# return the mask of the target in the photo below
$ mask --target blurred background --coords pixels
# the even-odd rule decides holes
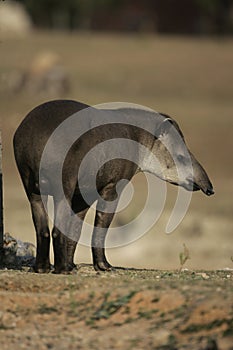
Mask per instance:
[[[177,120],[186,138],[186,142],[196,157],[205,167],[214,185],[215,195],[209,198],[200,193],[194,193],[187,215],[177,229],[170,235],[165,234],[166,223],[177,195],[177,189],[169,185],[165,208],[157,224],[143,237],[130,245],[117,249],[110,249],[107,254],[111,263],[120,266],[170,269],[179,267],[179,254],[183,249],[183,242],[188,247],[191,258],[185,266],[190,269],[203,268],[211,269],[232,267],[233,245],[233,179],[232,175],[233,127],[233,0],[227,0],[67,0],[13,1],[0,1],[0,126],[3,136],[3,152],[5,231],[20,239],[35,242],[35,235],[28,203],[14,162],[12,138],[17,127],[26,114],[37,105],[48,100],[59,98],[75,99],[90,104],[118,101],[130,102],[147,106],[170,115]],[[123,225],[138,215],[143,208],[147,191],[144,175],[138,175],[133,179],[134,191],[133,200],[124,211],[116,215],[114,226]],[[91,262],[90,248],[79,247],[76,256],[76,262]],[[153,208],[146,214],[153,215]]]

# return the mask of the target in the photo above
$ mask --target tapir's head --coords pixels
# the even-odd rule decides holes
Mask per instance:
[[[199,163],[188,149],[185,143],[184,137],[177,123],[171,118],[166,115],[162,114],[163,119],[156,132],[156,138],[154,143],[153,152],[159,161],[161,174],[158,176],[170,183],[184,187],[186,190],[193,191],[201,190],[208,196],[214,194],[213,187],[204,168]]]

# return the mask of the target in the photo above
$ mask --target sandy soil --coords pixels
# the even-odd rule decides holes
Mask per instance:
[[[76,275],[38,275],[30,272],[6,270],[0,272],[0,338],[2,350],[25,349],[148,349],[165,349],[170,350],[181,349],[226,350],[233,349],[233,304],[232,300],[233,280],[233,271],[184,271],[179,274],[175,271],[124,269],[119,268],[109,273],[96,273],[91,266],[82,265]]]

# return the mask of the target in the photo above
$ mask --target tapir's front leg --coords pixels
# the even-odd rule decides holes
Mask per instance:
[[[109,264],[105,255],[105,240],[108,229],[113,219],[117,206],[118,202],[117,198],[121,197],[120,196],[120,190],[118,187],[118,193],[116,193],[116,183],[107,184],[100,194],[104,201],[101,204],[97,201],[97,206],[98,210],[96,210],[95,223],[92,239],[92,251],[93,263],[95,270],[100,271],[106,271],[111,270],[111,265]],[[124,190],[122,186],[121,191]]]
[[[96,212],[95,222],[95,226],[93,231],[92,242],[92,249],[93,265],[96,271],[106,271],[111,270],[111,265],[109,264],[105,255],[105,240],[107,232],[108,229],[112,221],[114,214],[115,213],[106,213],[99,211]]]

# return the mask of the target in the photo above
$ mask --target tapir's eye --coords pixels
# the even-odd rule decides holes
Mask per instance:
[[[184,164],[186,163],[186,158],[182,155],[178,155],[177,160],[178,158],[178,161]]]

